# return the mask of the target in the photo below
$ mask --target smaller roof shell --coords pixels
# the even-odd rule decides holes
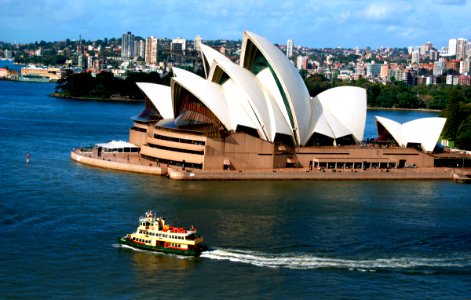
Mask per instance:
[[[376,122],[381,124],[391,135],[401,147],[407,147],[407,143],[413,143],[420,144],[423,151],[428,152],[432,152],[434,149],[437,143],[446,121],[446,118],[435,117],[427,118],[422,118],[414,120],[401,124],[392,120],[382,117],[376,116]]]
[[[168,86],[145,82],[138,82],[136,84],[152,103],[162,116],[165,119],[174,119],[175,117],[173,110],[171,95],[171,88]]]
[[[342,137],[351,134],[356,141],[361,141],[363,137],[366,120],[366,90],[362,88],[349,86],[332,88],[321,93],[312,99],[311,103],[314,114],[311,120],[311,134],[318,133],[328,136],[334,139]]]

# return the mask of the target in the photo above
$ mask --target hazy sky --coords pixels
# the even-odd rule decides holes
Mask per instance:
[[[450,38],[471,38],[471,0],[268,0],[125,0],[0,0],[0,41],[13,42],[57,41],[68,39],[78,39],[80,33],[85,40],[119,37],[125,32],[130,31],[136,35],[144,37],[151,36],[173,38],[180,37],[192,39],[199,34],[204,39],[241,39],[243,30],[248,30],[265,37],[274,43],[285,44],[287,39],[293,39],[295,44],[316,48],[325,47],[402,47],[420,45],[430,40],[437,49],[447,45]]]

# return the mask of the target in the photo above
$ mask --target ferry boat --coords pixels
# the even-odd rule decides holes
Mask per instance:
[[[46,83],[50,82],[50,78],[46,76],[44,76],[33,74],[26,74],[18,77],[18,80],[24,82],[33,82]]]
[[[151,211],[146,211],[145,216],[139,217],[139,225],[136,232],[126,235],[118,239],[118,242],[123,245],[127,245],[131,247],[145,250],[188,256],[193,256],[198,257],[203,251],[208,250],[206,246],[202,245],[203,239],[201,236],[197,235],[197,230],[192,226],[189,230],[182,227],[176,227],[168,225],[163,217],[158,217]]]

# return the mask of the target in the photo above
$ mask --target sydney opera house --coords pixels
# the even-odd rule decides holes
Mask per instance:
[[[139,115],[133,118],[134,123],[129,134],[129,144],[138,149],[139,159],[152,164],[192,170],[268,170],[298,168],[314,169],[325,168],[363,169],[372,168],[399,168],[409,165],[424,167],[434,167],[434,158],[430,153],[434,149],[445,122],[444,118],[428,118],[402,124],[383,118],[377,117],[378,140],[389,146],[369,146],[362,143],[366,119],[366,90],[358,87],[345,86],[330,89],[314,97],[310,96],[304,82],[292,62],[273,44],[261,36],[245,31],[243,35],[240,63],[236,64],[213,48],[201,44],[201,55],[205,74],[205,78],[185,70],[174,67],[170,86],[147,83],[137,83],[146,98],[145,107]]]

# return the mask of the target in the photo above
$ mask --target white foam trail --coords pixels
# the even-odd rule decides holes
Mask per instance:
[[[229,249],[215,249],[217,250],[203,252],[202,257],[218,260],[226,260],[235,262],[251,264],[256,266],[274,268],[303,269],[335,268],[365,271],[375,271],[379,269],[400,269],[423,268],[458,268],[471,267],[471,256],[444,257],[436,258],[415,257],[381,258],[366,260],[340,259],[319,257],[307,254],[296,254],[292,253],[284,254],[272,254],[250,251],[244,251]]]
[[[112,246],[116,248],[124,248],[138,252],[149,252],[151,251],[147,251],[142,249],[135,248],[124,244],[113,244]]]

